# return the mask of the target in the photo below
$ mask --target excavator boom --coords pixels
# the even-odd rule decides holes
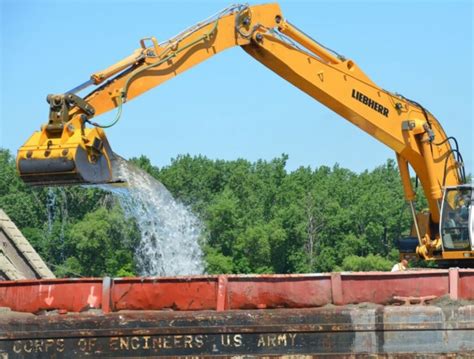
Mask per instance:
[[[61,185],[67,183],[90,184],[114,182],[118,180],[114,171],[114,156],[103,131],[104,126],[92,121],[94,117],[116,108],[118,121],[123,104],[226,49],[239,46],[248,54],[301,90],[392,149],[396,154],[406,198],[410,206],[414,221],[414,235],[417,255],[426,259],[438,258],[451,250],[456,252],[460,245],[445,250],[440,232],[450,232],[440,222],[443,197],[447,188],[454,188],[464,193],[465,176],[460,153],[454,138],[448,137],[435,117],[419,104],[400,95],[389,92],[379,87],[352,61],[323,46],[285,19],[276,3],[255,6],[239,5],[232,6],[182,32],[170,40],[160,43],[153,37],[142,39],[139,48],[130,55],[106,69],[92,74],[88,81],[63,95],[49,96],[50,114],[48,123],[32,136],[18,152],[17,162],[20,175],[26,182],[35,185]],[[415,210],[415,193],[412,187],[409,165],[416,172],[428,202],[429,214],[421,217]],[[471,240],[456,257],[474,257],[474,245]],[[98,86],[84,98],[78,97],[76,93],[91,85]]]

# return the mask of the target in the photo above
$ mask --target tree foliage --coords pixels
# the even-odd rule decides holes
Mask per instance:
[[[411,221],[404,200],[399,174],[394,161],[390,160],[373,170],[358,174],[336,165],[331,168],[324,166],[314,169],[303,167],[289,173],[285,168],[288,157],[284,155],[271,161],[258,161],[254,163],[241,159],[233,161],[211,160],[205,157],[184,155],[174,159],[170,165],[162,168],[150,167],[148,161],[143,168],[158,179],[180,200],[191,207],[204,222],[207,231],[206,258],[209,273],[286,273],[319,272],[337,270],[387,270],[396,258],[393,254],[396,240],[408,232]],[[140,166],[141,158],[135,162]]]
[[[5,211],[43,258],[58,276],[119,276],[134,275],[136,271],[133,253],[139,239],[139,232],[133,221],[126,219],[119,205],[110,194],[95,188],[74,187],[52,188],[31,188],[24,184],[17,175],[14,160],[8,151],[0,149],[0,208]]]
[[[241,159],[232,161],[212,160],[202,156],[183,155],[173,159],[170,165],[160,168],[153,166],[146,156],[131,160],[164,184],[178,200],[191,207],[203,222],[205,227],[203,246],[208,273],[288,273],[325,272],[337,270],[389,270],[396,259],[395,241],[409,231],[411,220],[405,204],[398,171],[393,159],[372,170],[358,174],[339,166],[314,168],[302,167],[290,172],[285,169],[288,156],[283,155],[270,161],[260,160],[254,163]],[[17,176],[13,159],[8,151],[0,150],[0,208],[4,209],[34,246],[59,275],[115,276],[136,274],[133,254],[139,240],[139,233],[133,220],[127,219],[115,199],[109,194],[96,188],[70,187],[55,189],[30,189]]]

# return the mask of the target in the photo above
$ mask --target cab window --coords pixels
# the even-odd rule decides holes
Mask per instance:
[[[471,249],[470,233],[471,229],[469,223],[471,206],[472,190],[469,188],[463,189],[461,188],[447,189],[444,199],[442,211],[441,233],[444,247],[445,250],[467,250]]]

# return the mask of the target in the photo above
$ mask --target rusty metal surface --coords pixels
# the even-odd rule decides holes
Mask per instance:
[[[425,270],[427,271],[407,272],[397,272],[388,274],[384,272],[360,273],[351,273],[343,276],[342,286],[342,290],[344,294],[343,304],[367,302],[382,304],[389,303],[394,296],[408,297],[441,296],[449,294],[449,270]]]
[[[215,277],[190,277],[188,278],[144,278],[137,281],[137,278],[115,280],[112,286],[112,291],[111,299],[114,310],[122,310],[126,309],[139,310],[145,309],[150,310],[168,309],[177,310],[208,310],[216,308],[217,294],[217,281]]]
[[[369,302],[377,304],[392,304],[395,297],[434,297],[448,296],[452,299],[474,300],[474,270],[449,269],[393,273],[382,272],[317,274],[303,275],[234,275],[157,278],[123,278],[119,279],[105,278],[59,279],[37,280],[0,281],[0,307],[8,307],[15,311],[35,313],[43,311],[60,310],[70,312],[82,312],[89,309],[100,309],[105,313],[123,310],[161,310],[168,309],[178,311],[247,309],[298,308],[310,308],[323,306],[328,304],[343,305]]]
[[[474,306],[463,306],[447,311],[439,307],[427,306],[392,307],[373,305],[369,307],[352,306],[305,309],[295,309],[181,312],[169,311],[127,311],[105,314],[28,315],[6,314],[0,315],[0,353],[8,354],[8,358],[134,357],[189,356],[300,355],[322,355],[329,354],[342,356],[375,354],[379,355],[404,355],[408,357],[414,353],[427,355],[456,353],[460,355],[474,355]]]
[[[465,299],[469,299],[473,300],[474,298],[474,270],[470,270],[470,271],[465,270],[463,271],[459,271],[459,297]]]
[[[232,275],[155,278],[96,278],[7,281],[0,282],[0,306],[12,309],[0,309],[0,358],[162,357],[171,356],[211,356],[318,357],[445,358],[474,357],[474,305],[465,305],[474,299],[474,270],[449,269],[394,273],[342,273],[299,275]],[[421,303],[423,298],[441,297],[433,301],[436,305],[412,305],[390,306],[398,297],[408,297],[410,302]]]
[[[8,281],[0,282],[0,307],[7,307],[15,311],[36,313],[45,310],[61,309],[72,312],[80,312],[92,308],[100,308],[102,304],[102,279],[48,279],[46,280],[30,280]]]
[[[314,275],[310,276],[296,275],[264,275],[260,276],[230,276],[228,280],[226,308],[233,309],[254,309],[277,308],[300,308],[317,307],[332,303],[331,288],[331,279],[330,275]]]

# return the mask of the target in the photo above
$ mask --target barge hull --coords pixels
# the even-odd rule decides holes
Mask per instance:
[[[10,358],[193,357],[266,357],[429,358],[474,358],[474,270],[450,269],[392,273],[342,273],[299,275],[202,276],[162,278],[127,278],[123,279],[97,278],[0,281],[0,332],[0,359]]]

